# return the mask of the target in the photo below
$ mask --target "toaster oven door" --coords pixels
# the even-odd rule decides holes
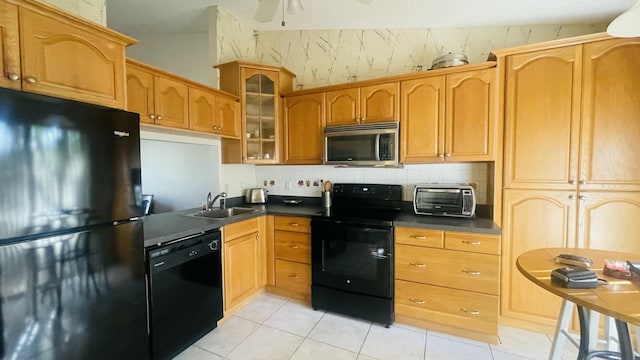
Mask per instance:
[[[458,188],[416,188],[414,195],[414,209],[417,214],[450,215],[461,215],[463,207],[464,207],[462,190]]]

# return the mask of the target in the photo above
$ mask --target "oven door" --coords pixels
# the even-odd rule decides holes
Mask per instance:
[[[387,298],[392,298],[393,260],[392,256],[393,238],[392,227],[362,225],[352,222],[324,219],[314,219],[311,224],[312,230],[312,283],[341,290]]]

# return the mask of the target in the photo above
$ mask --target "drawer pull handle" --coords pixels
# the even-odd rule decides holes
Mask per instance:
[[[467,273],[467,274],[475,276],[480,275],[480,272],[479,271],[465,270],[463,268],[462,272]]]
[[[291,245],[290,248],[293,249],[298,249],[298,245]]]
[[[410,297],[409,301],[416,304],[425,304],[425,301],[423,300],[411,298]]]
[[[419,268],[425,268],[426,266],[426,265],[422,263],[418,263],[410,262],[409,264],[412,266]]]
[[[410,237],[421,240],[426,240],[427,238],[426,236],[422,235],[411,235]]]
[[[474,310],[469,310],[463,307],[462,309],[461,307],[461,311],[462,311],[470,315],[479,315],[480,313],[480,311]]]
[[[289,278],[294,279],[299,279],[299,276],[295,274],[291,275],[290,274]]]
[[[462,243],[470,245],[479,245],[482,243],[479,241],[473,241],[463,240]]]
[[[299,224],[297,223],[290,223],[290,226],[295,227],[299,226]]]

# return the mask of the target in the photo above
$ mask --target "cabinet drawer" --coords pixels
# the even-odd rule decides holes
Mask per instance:
[[[481,253],[499,255],[500,253],[500,237],[495,235],[478,234],[470,233],[446,232],[444,236],[445,239],[444,244],[445,249],[457,250]]]
[[[259,218],[254,218],[231,224],[224,226],[224,242],[226,242],[247,234],[253,233],[258,231],[259,227]]]
[[[310,224],[311,218],[296,217],[276,216],[275,219],[275,229],[277,230],[294,231],[292,232],[311,233]]]
[[[275,257],[279,259],[294,261],[307,264],[310,264],[311,253],[310,246],[310,235],[305,233],[300,233],[276,230],[275,233]]]
[[[491,295],[481,294],[459,290],[408,282],[397,279],[395,283],[395,314],[407,316],[421,320],[443,324],[486,334],[497,335],[498,297]]]
[[[400,227],[395,227],[395,242],[401,244],[431,247],[439,248],[443,248],[444,241],[442,230],[436,230],[416,228]]]
[[[276,287],[282,289],[304,294],[310,295],[311,289],[310,287],[311,283],[311,266],[306,264],[282,260],[276,260]]]
[[[420,283],[429,284],[496,295],[499,293],[499,256],[491,255],[420,247],[404,245],[397,245],[395,251],[396,255],[395,264],[395,278]]]

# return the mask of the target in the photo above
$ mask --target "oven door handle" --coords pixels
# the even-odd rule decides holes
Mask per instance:
[[[385,255],[384,249],[377,249],[379,250],[374,250],[370,252],[370,254],[373,258],[382,260],[390,258],[392,254],[389,252],[388,251]]]

